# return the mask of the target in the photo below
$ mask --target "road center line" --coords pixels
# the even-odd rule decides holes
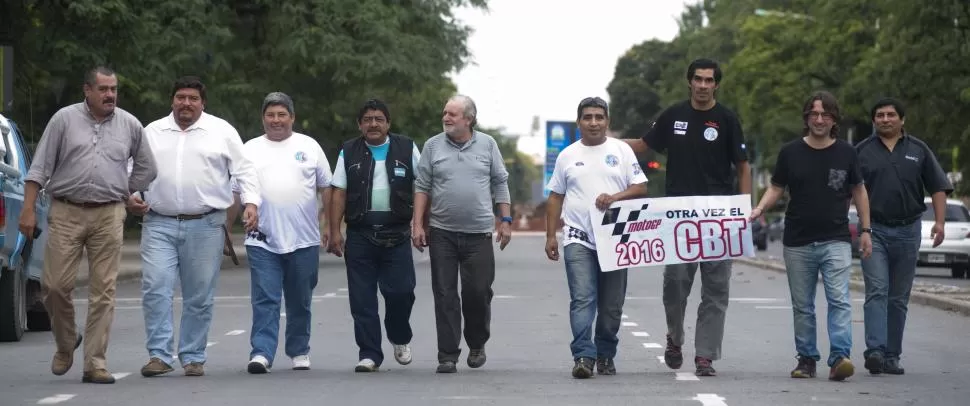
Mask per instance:
[[[214,342],[210,341],[211,342],[207,342],[206,347],[208,347],[218,344],[218,342]]]
[[[663,346],[657,343],[642,343],[642,346],[647,349],[652,349],[663,348]]]
[[[790,309],[793,307],[789,306],[755,306],[755,309]]]
[[[699,401],[704,406],[726,406],[728,405],[724,402],[725,398],[721,397],[716,394],[698,394],[691,400]]]
[[[677,372],[676,375],[676,380],[679,381],[700,381],[700,378],[693,373],[689,372]]]
[[[634,322],[622,322],[622,326],[627,327],[633,327],[638,326],[638,324]]]
[[[636,332],[632,332],[632,335],[638,337],[649,337],[649,334],[646,332],[638,331],[634,331]]]
[[[226,333],[226,336],[233,336],[240,335],[246,331],[244,330],[233,330]]]
[[[663,364],[667,364],[666,363],[664,356],[660,355],[662,356],[657,356],[658,361]]]
[[[75,397],[75,394],[57,394],[57,395],[40,399],[37,404],[45,405],[56,404],[69,400]]]
[[[124,378],[130,375],[130,373],[126,372],[122,372],[120,373],[112,373],[112,376],[117,380],[119,380]]]

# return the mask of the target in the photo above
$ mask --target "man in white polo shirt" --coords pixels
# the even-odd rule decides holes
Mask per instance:
[[[128,208],[134,213],[144,215],[141,239],[143,309],[147,339],[146,344],[150,359],[140,372],[147,377],[170,373],[174,362],[173,299],[176,281],[180,281],[183,301],[178,348],[178,358],[186,376],[203,376],[206,357],[207,338],[212,317],[214,294],[222,261],[225,233],[226,210],[234,201],[230,186],[230,177],[237,179],[241,187],[241,198],[245,206],[243,219],[247,229],[254,229],[258,221],[256,208],[260,203],[259,186],[253,166],[243,155],[243,143],[237,131],[227,121],[203,112],[207,93],[204,85],[197,77],[182,77],[175,82],[172,92],[172,113],[148,125],[144,130],[156,160],[159,164],[157,177],[143,196],[144,201],[137,201]]]
[[[594,205],[600,210],[606,210],[615,201],[646,197],[646,179],[630,146],[624,142],[607,136],[609,125],[608,104],[602,99],[595,96],[582,100],[577,109],[577,123],[581,132],[581,140],[570,145],[559,154],[548,187],[550,192],[547,204],[547,240],[545,250],[549,260],[559,260],[559,243],[556,236],[560,216],[564,222],[564,256],[567,281],[570,293],[570,322],[573,338],[570,346],[574,362],[571,376],[582,379],[592,377],[594,359],[599,375],[614,375],[616,371],[614,361],[619,340],[618,336],[625,299],[627,280],[627,269],[602,272],[599,266],[592,223],[589,211]]]
[[[274,92],[267,95],[263,102],[262,117],[265,134],[246,142],[245,155],[253,162],[259,177],[262,204],[259,208],[259,224],[257,229],[248,233],[245,243],[251,272],[251,294],[253,321],[250,338],[252,348],[247,369],[249,373],[258,374],[269,372],[277,352],[280,323],[281,298],[286,300],[286,323],[284,352],[292,361],[292,369],[309,370],[312,293],[317,284],[321,242],[320,219],[324,219],[330,201],[332,174],[328,160],[318,142],[310,137],[292,130],[295,114],[292,98],[283,93]],[[324,205],[324,215],[318,218],[318,195]],[[234,192],[240,189],[234,181]]]

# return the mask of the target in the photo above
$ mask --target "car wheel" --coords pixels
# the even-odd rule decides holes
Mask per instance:
[[[21,271],[17,270],[3,269],[0,273],[0,341],[9,342],[20,341],[24,333],[26,326],[26,307],[25,303],[26,295],[26,285]]]
[[[951,268],[951,276],[956,279],[962,279],[967,276],[967,268],[963,266],[955,266]]]

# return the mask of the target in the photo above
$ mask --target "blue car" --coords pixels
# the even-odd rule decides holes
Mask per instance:
[[[18,224],[24,201],[25,178],[31,162],[29,150],[14,122],[0,115],[0,130],[4,144],[0,148],[3,158],[0,164],[0,181],[3,195],[0,201],[0,264],[0,341],[19,341],[26,331],[50,331],[49,317],[42,302],[40,279],[42,274],[44,255],[47,238],[47,220],[50,204],[50,198],[43,189],[39,193],[35,210],[39,234],[36,239],[28,239],[19,232]]]

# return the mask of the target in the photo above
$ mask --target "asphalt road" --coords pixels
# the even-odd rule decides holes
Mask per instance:
[[[913,283],[927,285],[940,285],[946,287],[950,286],[965,289],[970,289],[970,279],[956,279],[952,278],[950,268],[924,267],[918,267],[916,271],[916,279]],[[771,259],[783,262],[783,247],[780,241],[777,240],[773,242],[769,241],[765,251],[758,251],[758,258]],[[854,259],[854,265],[859,266],[859,259]]]
[[[59,378],[48,371],[53,345],[50,333],[28,333],[22,342],[0,344],[0,406],[45,404],[80,405],[309,405],[332,404],[456,405],[807,405],[964,405],[970,393],[970,351],[965,350],[970,324],[966,318],[923,306],[912,307],[903,363],[906,376],[870,376],[861,368],[863,344],[861,297],[854,293],[854,358],[858,373],[846,382],[827,381],[827,368],[821,367],[817,379],[795,381],[787,376],[795,364],[792,333],[792,317],[785,278],[774,272],[736,265],[722,361],[714,362],[720,376],[696,378],[691,368],[672,372],[660,360],[665,331],[660,291],[662,279],[658,268],[636,268],[631,275],[617,364],[619,374],[582,381],[570,378],[568,296],[562,263],[544,259],[542,237],[515,236],[508,250],[498,253],[491,342],[487,345],[488,363],[475,371],[460,363],[458,374],[436,375],[435,337],[427,258],[415,257],[418,268],[418,298],[412,320],[415,329],[414,360],[409,366],[398,366],[389,354],[382,373],[360,374],[352,372],[357,359],[346,295],[345,271],[340,261],[324,256],[316,295],[310,371],[292,371],[282,349],[272,374],[254,376],[246,373],[250,320],[248,271],[239,268],[223,271],[212,329],[205,377],[185,378],[179,369],[163,377],[143,378],[137,372],[147,360],[137,281],[119,285],[117,308],[108,360],[110,369],[120,378],[115,385],[81,384],[81,353],[77,352],[74,369]],[[825,300],[819,292],[820,350],[827,356],[827,340],[824,335]],[[688,314],[688,326],[693,326],[700,287],[695,287]],[[689,328],[685,357],[692,359],[693,327]],[[84,301],[78,302],[79,314],[84,314]]]

